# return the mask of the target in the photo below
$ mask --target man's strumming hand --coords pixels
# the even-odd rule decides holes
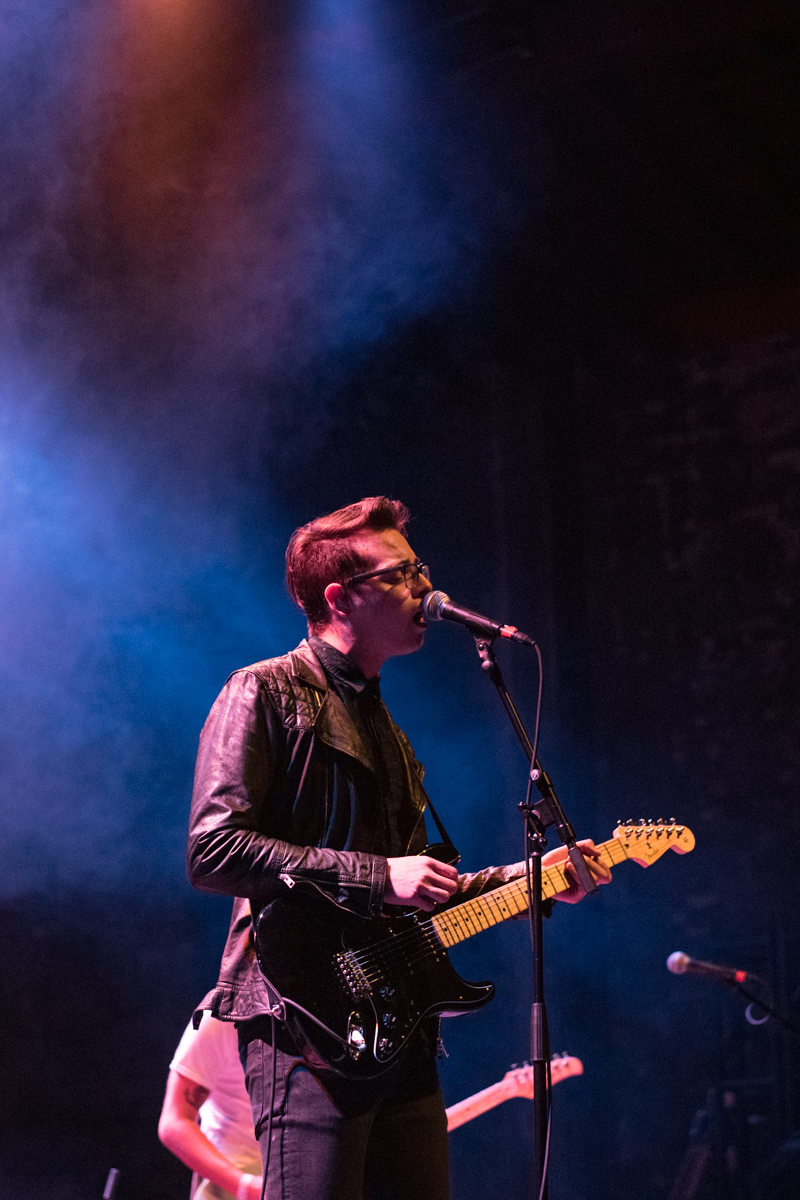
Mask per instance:
[[[387,859],[388,869],[384,897],[385,904],[416,907],[428,912],[433,910],[435,906],[448,900],[456,891],[458,875],[455,867],[425,856],[405,856]]]

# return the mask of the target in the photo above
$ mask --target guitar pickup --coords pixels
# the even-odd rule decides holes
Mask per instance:
[[[371,984],[364,970],[358,961],[353,951],[346,951],[335,954],[334,960],[344,984],[354,999],[359,999],[371,995]]]

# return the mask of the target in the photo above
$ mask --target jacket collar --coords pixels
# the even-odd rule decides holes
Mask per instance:
[[[372,752],[361,736],[342,701],[331,687],[321,664],[307,640],[303,640],[290,657],[292,673],[298,679],[323,693],[312,723],[314,733],[324,743],[356,759],[374,773],[376,768]]]
[[[337,648],[318,637],[312,637],[307,640],[311,648],[321,663],[335,691],[342,697],[342,689],[351,694],[369,696],[375,699],[380,699],[380,675],[368,680],[356,662]]]
[[[297,678],[325,693],[330,689],[327,677],[319,660],[314,653],[306,638],[288,655],[291,665],[291,673]]]

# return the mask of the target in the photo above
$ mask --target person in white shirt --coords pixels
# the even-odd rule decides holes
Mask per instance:
[[[194,1171],[191,1200],[259,1200],[262,1182],[260,1149],[254,1135],[250,1102],[238,1053],[237,1031],[233,1023],[215,1020],[209,1012],[204,1012],[198,1030],[189,1022],[172,1060],[158,1130],[161,1142]]]

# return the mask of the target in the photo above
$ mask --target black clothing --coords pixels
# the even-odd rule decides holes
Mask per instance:
[[[446,1118],[434,1060],[407,1059],[375,1082],[357,1082],[310,1070],[302,1059],[277,1051],[276,1086],[272,1100],[273,1126],[267,1193],[271,1200],[449,1200],[449,1168]],[[242,1060],[252,1105],[254,1126],[266,1161],[273,1048],[257,1038],[242,1045]]]
[[[219,1018],[240,1021],[267,1014],[271,1005],[254,953],[251,934],[251,908],[256,912],[291,883],[313,882],[351,909],[365,916],[377,915],[382,906],[393,821],[405,854],[419,853],[425,846],[423,771],[404,733],[395,725],[378,695],[364,721],[357,720],[330,682],[316,654],[305,640],[294,652],[233,672],[213,707],[201,733],[190,822],[186,869],[195,887],[236,897],[218,985],[201,1003]],[[456,904],[519,876],[525,868],[519,864],[459,876],[459,889],[452,902]],[[347,683],[340,663],[337,684],[362,699],[368,691],[353,673]],[[399,811],[387,822],[382,790],[388,773]],[[381,730],[388,757],[382,767],[374,739]],[[370,731],[366,727],[370,714],[375,722]]]
[[[354,662],[334,647],[317,637],[311,636],[308,643],[321,662],[329,681],[347,708],[348,714],[371,751],[377,775],[380,798],[381,841],[388,857],[398,857],[405,854],[418,819],[407,791],[407,776],[404,750],[396,735],[396,728],[381,698],[379,676],[368,680]]]
[[[378,680],[366,680],[355,663],[316,637],[287,655],[234,672],[214,705],[201,734],[186,859],[190,881],[199,888],[236,896],[218,987],[201,1004],[222,1019],[236,1020],[254,1122],[265,1159],[273,1062],[276,1070],[268,1194],[275,1200],[449,1200],[446,1120],[434,1059],[437,1022],[426,1021],[395,1066],[372,1082],[353,1081],[310,1066],[300,1056],[286,1027],[277,1021],[273,1049],[268,994],[254,954],[250,916],[291,885],[313,883],[355,912],[370,917],[382,909],[388,857],[419,853],[425,846],[423,771],[402,731],[395,725],[381,699]],[[456,903],[522,874],[519,864],[460,877]]]

